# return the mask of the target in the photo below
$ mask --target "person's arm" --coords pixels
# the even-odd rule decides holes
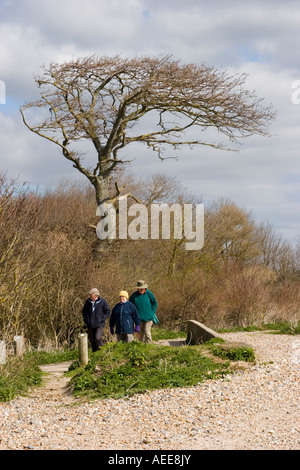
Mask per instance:
[[[133,313],[132,315],[135,327],[134,330],[137,335],[138,339],[140,338],[140,323],[141,321],[137,310],[134,304],[132,304],[132,309]]]
[[[104,305],[103,310],[105,317],[106,318],[107,318],[111,315],[111,311],[107,302],[104,298],[103,301],[104,299]]]
[[[86,301],[83,307],[82,312],[83,320],[86,325],[87,323],[87,301]]]
[[[147,291],[149,296],[151,306],[153,314],[154,312],[155,314],[158,306],[158,303],[154,295],[151,291]]]

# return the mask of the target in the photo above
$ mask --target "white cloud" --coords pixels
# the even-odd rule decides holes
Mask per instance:
[[[140,28],[139,21],[142,17],[142,8],[140,0],[128,0],[124,2],[120,0],[101,1],[89,0],[82,1],[78,0],[66,0],[62,1],[44,0],[42,3],[36,0],[24,0],[20,2],[14,2],[5,16],[10,24],[19,24],[24,32],[29,25],[35,33],[39,35],[42,48],[51,46],[60,48],[64,45],[73,45],[74,50],[97,50],[100,54],[102,48],[109,49],[110,45],[126,43]]]

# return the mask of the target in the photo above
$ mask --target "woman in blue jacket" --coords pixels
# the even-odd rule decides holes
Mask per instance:
[[[137,332],[139,338],[140,318],[137,311],[136,307],[130,302],[128,300],[129,294],[125,291],[119,292],[120,302],[113,307],[112,312],[109,323],[110,323],[110,331],[113,336],[114,334],[114,327],[116,327],[117,341],[130,342],[134,339],[134,331]]]

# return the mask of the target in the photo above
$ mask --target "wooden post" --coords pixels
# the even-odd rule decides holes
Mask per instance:
[[[2,364],[6,364],[6,346],[4,341],[0,341],[0,365]]]
[[[24,350],[24,337],[22,336],[14,336],[14,351],[16,356],[22,357],[25,351]]]
[[[80,333],[78,337],[79,339],[79,360],[80,364],[85,365],[89,364],[88,363],[88,345],[87,334],[85,333]]]

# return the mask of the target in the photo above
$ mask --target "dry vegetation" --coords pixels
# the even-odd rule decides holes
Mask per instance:
[[[230,201],[219,201],[205,209],[205,244],[201,251],[186,251],[181,240],[118,240],[101,251],[93,226],[97,224],[96,205],[92,189],[80,184],[64,185],[41,194],[33,193],[2,173],[0,183],[0,318],[1,338],[9,344],[15,334],[23,333],[33,348],[51,346],[57,348],[72,346],[75,337],[82,327],[81,309],[90,286],[97,286],[112,307],[116,303],[119,290],[125,289],[131,292],[138,278],[146,279],[159,302],[158,314],[162,328],[184,329],[186,320],[193,318],[214,328],[255,325],[277,321],[295,321],[299,312],[300,288],[299,265],[299,248],[294,249],[277,235],[268,224],[257,224],[251,215]],[[198,202],[191,196],[186,196],[178,181],[156,175],[144,181],[138,181],[132,176],[124,174],[120,178],[127,182],[127,188],[146,204],[153,202]]]

